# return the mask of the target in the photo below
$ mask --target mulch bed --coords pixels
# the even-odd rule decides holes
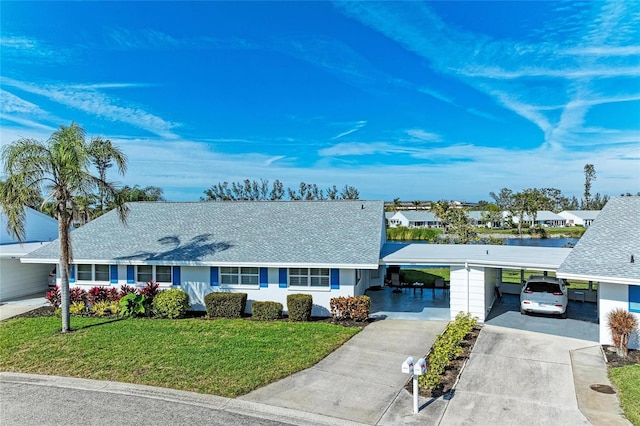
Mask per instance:
[[[366,321],[361,321],[345,320],[337,321],[330,317],[312,317],[309,322],[320,322],[343,326],[346,327],[363,327],[377,320],[375,319],[370,319]],[[16,316],[11,318],[33,318],[47,316],[53,316],[55,315],[53,307],[49,306],[45,306]],[[197,318],[206,319],[206,312],[202,311],[188,311],[185,318]],[[289,318],[285,317],[275,321],[289,322]],[[245,315],[242,319],[252,320],[251,315]],[[118,318],[120,317],[114,316],[112,318]]]
[[[462,344],[463,354],[457,358],[451,361],[450,365],[446,368],[444,373],[441,375],[440,386],[433,390],[419,388],[419,395],[426,398],[436,398],[447,394],[452,391],[463,368],[472,351],[474,345],[481,331],[481,326],[476,326],[465,338]],[[413,388],[412,377],[405,387],[409,393],[413,393]],[[427,361],[427,369],[428,367],[428,354],[424,357]]]
[[[615,347],[610,345],[602,345],[603,349],[607,362],[607,366],[610,368],[620,367],[637,364],[640,364],[640,350],[628,350],[628,358],[623,358],[618,355]]]

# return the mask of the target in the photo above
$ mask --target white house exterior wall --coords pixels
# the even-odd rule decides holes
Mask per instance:
[[[599,329],[600,333],[599,340],[601,344],[613,344],[610,329],[609,331],[607,317],[608,313],[614,309],[619,308],[629,311],[629,292],[628,285],[600,282],[598,288],[599,321],[600,325]],[[636,330],[630,339],[629,343],[629,347],[633,349],[640,349],[640,331]],[[633,313],[638,321],[640,324],[640,314]]]
[[[53,269],[53,265],[41,264],[22,264],[19,259],[0,259],[0,291],[0,301],[4,302],[8,300],[38,293],[44,294],[48,288],[48,274]]]
[[[251,313],[251,306],[253,301],[273,301],[282,303],[286,313],[287,308],[287,295],[296,293],[311,294],[313,298],[313,307],[312,316],[330,316],[330,299],[335,297],[361,295],[369,286],[369,271],[363,269],[360,273],[360,285],[356,286],[356,270],[350,269],[340,269],[340,289],[295,287],[279,288],[279,268],[268,268],[268,287],[250,286],[228,286],[223,284],[212,286],[210,280],[210,267],[180,267],[180,287],[174,286],[170,283],[161,283],[159,289],[180,288],[189,294],[191,309],[196,310],[205,310],[204,297],[211,292],[240,292],[247,293],[247,302],[246,313]],[[107,287],[127,285],[141,287],[142,283],[127,284],[127,265],[118,265],[118,283],[102,282],[72,282],[69,286],[82,288],[86,290],[96,286],[103,286]],[[50,269],[52,265],[43,265]]]

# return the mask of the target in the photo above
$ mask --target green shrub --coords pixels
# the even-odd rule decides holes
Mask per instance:
[[[252,316],[254,320],[274,320],[278,319],[282,317],[283,307],[282,303],[277,302],[269,301],[257,301],[252,303]]]
[[[311,317],[312,308],[313,304],[312,295],[306,294],[291,294],[287,296],[287,305],[289,320],[294,321],[309,321]]]
[[[477,323],[477,319],[472,317],[470,313],[466,313],[460,312],[452,323],[448,324],[443,333],[437,336],[428,358],[428,367],[427,372],[419,377],[419,383],[420,387],[431,390],[437,389],[441,384],[440,377],[452,360],[462,355],[463,349],[461,345],[465,338],[473,329]]]
[[[350,319],[357,321],[364,321],[368,320],[370,309],[370,298],[367,296],[357,296],[355,297],[337,297],[330,300],[331,315],[335,320],[340,321]]]
[[[146,310],[146,302],[147,300],[145,296],[138,294],[128,294],[121,298],[119,302],[120,311],[123,316],[128,316],[132,317],[141,315],[145,314]]]
[[[86,313],[86,307],[85,303],[80,301],[72,302],[69,308],[69,311],[71,315],[82,315]]]
[[[247,293],[230,293],[214,292],[206,295],[204,300],[205,302],[205,307],[209,318],[221,317],[228,318],[240,318],[244,312],[246,307],[247,297]]]
[[[153,310],[154,314],[160,317],[174,319],[184,317],[189,307],[189,295],[181,289],[169,289],[168,290],[162,291],[155,296],[153,300]]]
[[[99,317],[103,317],[112,314],[111,308],[113,303],[114,302],[103,301],[99,301],[101,302],[95,302],[92,307],[91,310],[95,315]]]
[[[120,313],[121,309],[119,302],[120,301],[113,301],[111,302],[110,303],[110,310],[113,315],[117,315]]]

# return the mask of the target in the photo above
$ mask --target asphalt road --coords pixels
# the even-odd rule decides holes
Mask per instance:
[[[271,426],[292,424],[227,411],[204,406],[124,394],[45,386],[39,384],[3,382],[1,384],[0,422],[3,426],[22,425],[86,425],[186,425],[195,424],[218,425],[258,425]]]

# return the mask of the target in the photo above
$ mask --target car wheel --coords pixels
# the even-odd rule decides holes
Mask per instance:
[[[526,314],[525,310],[521,309],[520,310],[521,315],[526,315]]]
[[[564,311],[560,316],[562,319],[566,319],[567,317],[567,312],[565,309],[565,313]]]

